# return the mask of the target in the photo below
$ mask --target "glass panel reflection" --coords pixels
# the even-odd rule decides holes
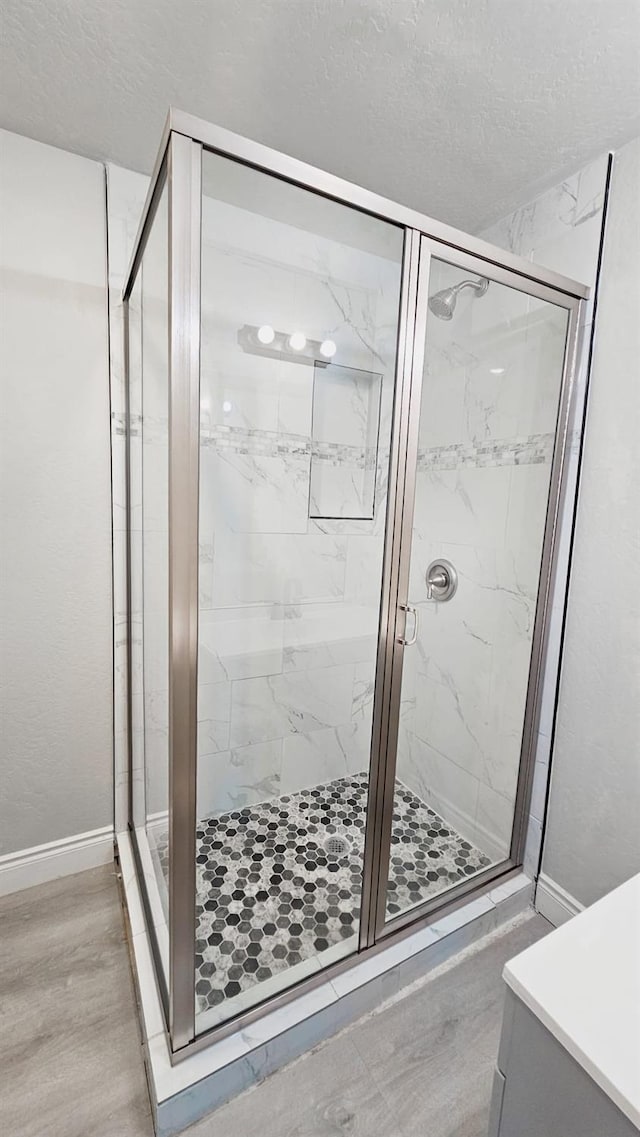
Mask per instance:
[[[394,227],[210,153],[203,154],[199,673],[198,714],[196,1004],[200,1032],[357,949],[394,378],[403,233]]]
[[[419,610],[419,632],[416,644],[404,651],[396,788],[387,898],[388,919],[509,857],[538,584],[567,329],[568,311],[437,260],[432,261],[411,555],[409,602]],[[449,600],[439,600],[437,587],[430,591],[425,578],[430,564],[444,561],[454,566],[458,586]]]
[[[137,846],[163,967],[168,972],[168,707],[168,461],[169,455],[168,260],[168,193],[166,185],[161,194],[129,303],[129,374],[130,524],[132,636],[132,780],[133,814]]]

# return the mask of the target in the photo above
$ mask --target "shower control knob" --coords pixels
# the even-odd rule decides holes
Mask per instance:
[[[448,560],[439,559],[431,562],[426,571],[426,583],[428,599],[442,602],[451,599],[456,592],[458,581],[457,573],[454,567]]]

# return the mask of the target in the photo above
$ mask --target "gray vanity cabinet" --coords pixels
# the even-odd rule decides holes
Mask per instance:
[[[489,1137],[637,1137],[640,1132],[551,1033],[511,990],[507,988],[501,1040],[494,1082],[489,1129]]]

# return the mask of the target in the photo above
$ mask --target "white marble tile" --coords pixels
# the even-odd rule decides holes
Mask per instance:
[[[280,737],[271,740],[216,753],[198,756],[197,814],[200,818],[220,813],[244,808],[273,798],[282,793],[281,775],[283,742]]]
[[[367,608],[362,605],[331,602],[331,603],[290,605],[284,608],[283,641],[283,671],[289,671],[332,666],[349,663],[358,663],[374,660],[377,644],[378,606]]]
[[[364,469],[355,465],[349,466],[348,462],[333,465],[320,459],[312,458],[309,504],[309,515],[314,518],[343,519],[373,519],[374,506],[372,482],[368,472]]]
[[[231,682],[198,685],[198,754],[213,754],[228,748],[231,716]]]
[[[398,754],[397,777],[469,841],[484,851],[483,835],[479,833],[476,822],[479,787],[479,779],[409,731],[403,738]]]
[[[542,822],[530,815],[528,824],[523,867],[524,871],[530,878],[534,879],[537,877],[540,858],[540,854],[542,839]]]
[[[202,534],[199,543],[198,574],[199,604],[199,610],[205,610],[213,608],[214,604],[214,541],[203,541]]]
[[[380,375],[331,364],[323,368],[315,367],[313,401],[313,437],[315,441],[362,447],[366,445],[372,434],[371,426],[373,421],[373,436],[377,436],[377,422],[380,394]]]
[[[313,373],[311,368],[301,368],[298,364],[279,364],[277,420],[278,431],[307,438],[311,435],[312,423],[312,401]]]
[[[341,725],[336,728],[340,744],[346,755],[350,774],[354,774],[368,771],[370,762],[371,742],[371,722],[364,720]]]
[[[434,659],[434,666],[438,671],[438,679],[433,688],[433,707],[428,730],[423,731],[419,689],[417,694],[416,715],[416,730],[428,735],[428,741],[435,751],[449,755],[460,769],[477,778],[485,773],[489,759],[490,741],[487,722],[491,697],[491,672],[476,672],[471,682],[471,671],[465,669],[463,675],[460,668],[455,668],[460,676],[444,667],[438,669]]]
[[[450,471],[426,471],[418,473],[414,522],[414,528],[427,537],[431,534],[441,541],[470,545],[476,548],[486,547],[493,548],[502,544],[510,481],[501,467],[467,468]]]
[[[149,1040],[147,1046],[153,1073],[154,1087],[158,1104],[195,1085],[208,1075],[217,1071],[245,1056],[249,1050],[249,1046],[239,1033],[235,1033],[190,1056],[188,1060],[172,1066],[170,1061],[168,1048],[164,1034],[157,1034]]]
[[[280,673],[283,665],[283,609],[276,605],[256,605],[243,608],[229,608],[200,614],[199,629],[199,682],[204,683],[218,683],[226,679],[234,680]]]
[[[278,457],[244,454],[227,450],[215,453],[212,464],[217,504],[217,523],[236,533],[306,533],[308,517],[308,487],[309,459],[305,456],[286,456]]]
[[[483,782],[479,782],[476,821],[477,831],[484,839],[486,848],[493,859],[500,859],[508,856],[510,846],[513,823],[515,796],[515,785],[513,794],[506,796],[499,793]]]
[[[524,873],[520,872],[515,875],[510,879],[496,886],[489,891],[488,896],[489,900],[496,906],[502,903],[518,893],[530,889],[531,883],[529,879]]]
[[[346,601],[373,607],[377,613],[380,598],[382,567],[383,543],[381,537],[369,535],[352,535],[347,538],[345,588],[344,593]]]
[[[435,943],[438,937],[433,928],[424,928],[414,935],[399,941],[367,959],[334,977],[331,982],[339,998],[346,995],[366,983],[393,969],[415,954]]]
[[[372,719],[375,684],[375,658],[372,654],[369,659],[360,662],[355,665],[354,672],[351,716],[354,721],[369,723]]]
[[[244,353],[240,351],[235,337],[238,327],[245,323],[239,311],[234,328],[231,315],[225,320],[222,312],[212,311],[203,292],[203,324],[201,377],[201,405],[202,425],[206,428],[214,424],[244,429],[275,432],[279,429],[278,414],[279,379],[283,364],[278,360]],[[220,295],[218,291],[215,303],[220,307]],[[219,327],[223,320],[225,327]]]
[[[213,586],[214,603],[216,607],[235,607],[246,604],[293,603],[325,599],[340,599],[344,592],[347,545],[345,536],[305,532],[304,535],[260,533],[242,534],[226,533],[219,535],[216,545]]]
[[[495,907],[488,895],[483,895],[438,919],[431,925],[431,929],[437,939],[441,939],[478,918],[493,911]]]
[[[344,666],[302,671],[293,671],[285,674],[234,682],[232,696],[231,742],[233,747],[299,733],[307,733],[350,721],[353,678],[353,666]]]
[[[330,728],[305,734],[300,733],[289,736],[283,740],[281,792],[288,794],[339,778],[346,777],[352,773],[349,751],[343,746],[338,728]]]
[[[244,1028],[242,1034],[248,1045],[252,1049],[306,1020],[319,1011],[331,1005],[337,997],[329,982],[308,992],[292,1002]]]

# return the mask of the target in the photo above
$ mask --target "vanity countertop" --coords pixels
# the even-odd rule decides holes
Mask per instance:
[[[507,963],[504,973],[505,982],[630,1120],[640,1128],[640,873]]]

